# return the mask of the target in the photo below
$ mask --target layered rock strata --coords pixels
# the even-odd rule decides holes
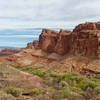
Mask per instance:
[[[89,23],[79,24],[78,27],[77,25],[73,31],[63,30],[61,29],[59,32],[57,31],[47,29],[43,29],[42,32],[39,37],[39,41],[34,41],[33,43],[29,43],[27,47],[29,48],[36,47],[34,48],[39,48],[48,53],[56,53],[61,55],[70,54],[70,53],[73,54],[79,54],[83,56],[89,57],[93,57],[97,56],[98,46],[99,46],[99,42],[100,34],[99,36],[100,30],[100,24],[99,22],[97,23]]]

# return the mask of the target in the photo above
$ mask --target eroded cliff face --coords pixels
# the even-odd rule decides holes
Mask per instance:
[[[43,29],[42,32],[39,37],[39,40],[28,44],[27,47],[27,48],[31,48],[31,49],[33,48],[38,49],[38,48],[48,53],[56,53],[61,55],[70,54],[70,53],[73,54],[79,54],[83,56],[89,57],[93,57],[97,56],[98,47],[100,43],[99,44],[100,37],[99,32],[100,34],[100,24],[99,22],[97,23],[88,23],[80,24],[73,29],[73,31],[63,30],[61,29],[59,32],[57,31],[47,29]]]
[[[95,23],[89,22],[85,22],[87,23],[80,24],[74,28],[76,29],[72,30],[75,32],[79,32],[83,30],[100,30],[100,22],[93,22]]]
[[[57,36],[57,42],[55,48],[55,52],[62,55],[70,53],[72,48],[72,38],[71,31],[64,30],[60,30],[59,34]]]
[[[72,33],[74,34],[72,35],[76,38],[73,38],[73,51],[76,53],[81,53],[81,54],[86,56],[89,57],[94,56],[92,57],[97,56],[97,52],[99,44],[99,38],[100,34],[99,36],[100,32],[100,23],[99,22],[97,23],[88,23],[80,24],[77,26],[75,28]]]
[[[98,40],[98,36],[100,36],[96,34],[98,34],[100,30],[98,29],[100,29],[99,25],[100,23],[84,23],[86,24],[81,24],[75,27],[75,28],[72,32],[70,31],[64,30],[60,30],[60,32],[58,32],[46,29],[43,29],[42,33],[39,38],[39,45],[42,50],[50,53],[53,52],[63,55],[71,53],[72,54],[79,54],[83,56],[90,57],[92,57],[97,56],[98,44],[99,46]]]
[[[73,35],[73,39],[72,43],[73,41],[72,46],[73,44],[72,48],[73,46],[72,50],[74,54],[81,54],[83,56],[89,57],[93,57],[97,56],[98,44],[98,38],[96,34],[92,34],[91,32],[86,32],[88,31],[84,32],[86,31],[82,32],[82,31],[78,33],[74,33]]]
[[[55,51],[55,47],[57,43],[57,36],[59,33],[59,32],[52,30],[47,29],[43,29],[41,35],[39,37],[39,46],[42,50],[50,53]]]

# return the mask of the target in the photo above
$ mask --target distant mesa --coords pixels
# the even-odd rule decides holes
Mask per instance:
[[[42,32],[39,37],[39,40],[33,41],[32,43],[28,43],[27,46],[27,48],[31,48],[32,50],[32,48],[39,49],[39,48],[44,51],[48,53],[56,53],[61,55],[70,54],[79,54],[83,56],[90,57],[96,57],[97,55],[98,48],[100,43],[99,44],[100,38],[100,34],[99,36],[100,30],[100,22],[94,22],[96,23],[87,22],[89,23],[80,24],[73,29],[73,31],[63,30],[61,29],[59,32],[57,31],[47,29],[43,29]]]

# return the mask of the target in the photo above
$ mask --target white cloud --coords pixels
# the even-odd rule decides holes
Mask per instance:
[[[100,5],[100,0],[0,0],[0,29],[9,28],[15,28],[38,27],[71,27],[79,23],[80,23],[88,21],[99,21],[100,19]]]

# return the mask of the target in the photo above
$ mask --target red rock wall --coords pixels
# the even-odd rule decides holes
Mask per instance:
[[[73,39],[73,49],[72,50],[74,54],[81,54],[83,56],[92,57],[93,56],[97,56],[98,44],[98,39],[96,35],[90,35],[88,32],[86,36],[86,33],[83,33],[81,34],[85,37],[80,36],[82,35],[78,35]]]
[[[58,36],[57,34],[57,42],[55,48],[55,52],[59,54],[65,54],[70,53],[72,46],[72,36],[70,31],[60,31]]]
[[[97,56],[97,52],[99,44],[99,38],[98,40],[99,35],[96,35],[100,33],[100,23],[86,23],[84,24],[79,24],[78,27],[77,25],[73,31],[73,33],[75,36],[73,43],[74,45],[73,46],[73,50],[75,53],[79,53],[88,57],[93,56]]]
[[[45,29],[44,28],[40,36],[39,37],[39,47],[44,51],[50,52],[54,52],[54,49],[56,45],[57,41],[57,36],[58,32],[56,31]]]
[[[39,42],[34,42],[34,46],[41,48],[42,50],[49,53],[53,53],[53,52],[63,55],[71,53],[74,54],[80,54],[84,56],[91,57],[97,56],[98,46],[99,42],[98,41],[98,37],[100,37],[100,35],[97,36],[98,33],[100,33],[100,23],[87,23],[83,24],[80,24],[74,28],[73,32],[65,30],[60,30],[60,32],[52,30],[47,29],[43,29],[41,35],[39,37]],[[33,45],[33,43],[28,45],[30,46],[28,47],[32,47],[29,45]]]
[[[78,26],[77,25],[73,31],[74,32],[79,32],[83,30],[100,30],[100,22],[95,23],[97,22],[94,23],[90,22],[86,22],[88,23],[80,24]]]

